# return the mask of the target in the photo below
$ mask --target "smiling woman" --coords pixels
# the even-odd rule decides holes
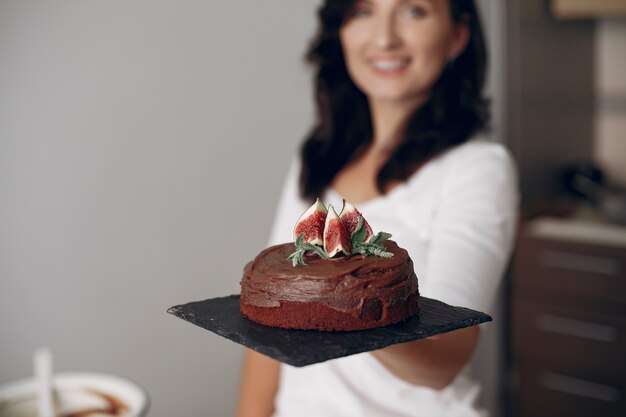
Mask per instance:
[[[486,49],[478,14],[473,1],[459,0],[379,0],[375,1],[328,1],[320,11],[322,26],[306,57],[317,69],[315,84],[319,119],[302,147],[301,195],[312,202],[332,183],[335,187],[342,179],[339,175],[347,165],[360,176],[368,175],[369,192],[357,195],[343,195],[354,202],[364,201],[408,179],[430,158],[450,147],[465,142],[486,125],[489,117],[487,102],[481,95],[485,79]],[[374,171],[366,172],[354,161],[375,165]]]
[[[358,204],[364,215],[383,230],[389,231],[413,259],[421,294],[450,304],[489,312],[511,250],[516,220],[518,198],[515,167],[508,153],[501,145],[487,142],[480,134],[488,122],[487,101],[482,97],[486,61],[485,44],[474,0],[326,0],[320,10],[320,29],[306,57],[316,68],[315,88],[318,118],[288,174],[270,242],[276,244],[291,240],[293,218],[298,218],[318,196],[331,201],[345,199]],[[435,416],[485,416],[474,404],[480,388],[464,371],[479,338],[479,329],[475,327],[430,338],[300,368],[283,365],[256,353],[248,352],[244,363],[238,416],[349,416],[382,417]]]

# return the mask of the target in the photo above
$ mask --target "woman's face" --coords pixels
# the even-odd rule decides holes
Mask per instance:
[[[392,101],[413,104],[421,104],[426,100],[432,87],[441,74],[448,60],[455,58],[467,44],[468,30],[466,25],[455,25],[451,18],[449,0],[357,0],[348,14],[340,30],[340,38],[348,71],[354,83],[372,100]]]

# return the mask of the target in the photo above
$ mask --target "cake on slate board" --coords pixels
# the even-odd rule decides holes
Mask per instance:
[[[301,216],[294,230],[294,242],[267,248],[244,268],[240,294],[191,302],[169,308],[169,313],[230,340],[285,363],[295,366],[305,366],[337,358],[378,349],[472,326],[492,320],[489,315],[462,307],[448,305],[440,301],[420,296],[412,262],[406,251],[389,239],[392,235],[382,232],[375,234],[360,212],[346,202],[339,215],[318,201]]]

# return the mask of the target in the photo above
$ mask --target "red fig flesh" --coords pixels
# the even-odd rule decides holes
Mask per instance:
[[[367,242],[373,235],[372,229],[363,216],[359,211],[348,202],[344,200],[344,204],[340,216],[341,220],[345,226],[348,231],[350,238],[355,231],[358,225],[359,219],[361,218],[363,222],[363,226],[366,230],[366,234],[364,242]]]
[[[328,212],[325,222],[323,235],[324,249],[330,258],[342,251],[346,255],[351,255],[351,237],[343,223],[332,206],[333,205],[329,205]]]
[[[315,203],[300,217],[294,229],[294,242],[300,234],[304,232],[304,237],[303,241],[316,245],[322,246],[324,242],[324,229],[327,216],[327,208],[317,199]]]

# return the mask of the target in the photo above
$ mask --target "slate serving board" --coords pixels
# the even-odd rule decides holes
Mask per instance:
[[[249,321],[239,313],[239,294],[183,304],[171,307],[167,312],[196,325],[289,365],[300,367],[358,353],[379,349],[393,344],[411,341],[487,322],[493,320],[489,315],[463,307],[454,307],[437,300],[420,296],[420,311],[419,315],[401,323],[375,329],[356,331],[322,332],[314,330],[291,330],[268,327]]]

